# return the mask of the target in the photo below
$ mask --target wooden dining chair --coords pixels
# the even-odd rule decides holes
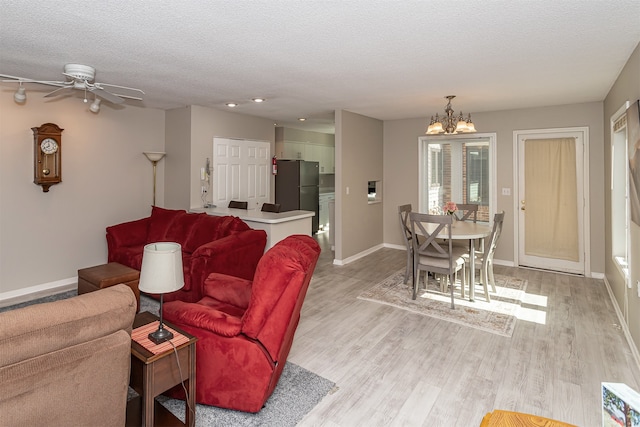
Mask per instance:
[[[494,294],[496,291],[495,281],[493,271],[493,258],[502,230],[505,213],[502,211],[494,215],[494,220],[492,230],[487,242],[484,247],[484,251],[475,250],[475,269],[480,271],[480,276],[483,286],[486,300],[490,303],[490,298],[488,288],[489,283]],[[464,256],[465,262],[469,263],[469,253]],[[469,271],[469,275],[474,272]]]
[[[280,204],[264,203],[263,204],[261,210],[262,212],[266,212],[279,213],[280,211]]]
[[[434,215],[411,212],[409,215],[412,235],[420,235],[425,239],[420,244],[417,239],[412,239],[414,260],[413,264],[413,295],[412,299],[416,300],[419,287],[419,275],[420,271],[430,272],[446,276],[443,280],[448,280],[450,284],[451,308],[455,309],[454,298],[454,288],[456,272],[463,271],[460,277],[461,283],[461,296],[464,297],[465,275],[465,262],[462,256],[466,253],[464,248],[453,246],[451,236],[451,227],[454,219],[449,215]],[[438,236],[446,238],[446,242],[441,242],[436,238]],[[427,229],[429,224],[435,227],[430,233]],[[425,288],[427,284],[428,277],[425,277]]]
[[[237,201],[231,200],[229,203],[228,207],[230,208],[243,209],[248,209],[248,202],[244,201]]]
[[[412,210],[412,204],[406,204],[398,206],[398,213],[401,232],[406,249],[407,254],[406,267],[404,278],[404,284],[408,282],[409,275],[413,273],[413,235],[410,228],[409,215]]]
[[[457,218],[461,221],[468,221],[477,222],[477,216],[479,205],[477,204],[457,204],[458,210],[456,214]]]

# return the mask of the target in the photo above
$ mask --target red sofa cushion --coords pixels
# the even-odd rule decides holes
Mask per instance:
[[[168,241],[166,237],[170,227],[171,227],[172,223],[178,216],[187,215],[186,211],[182,210],[175,210],[160,208],[156,206],[153,206],[149,221],[149,225],[147,237],[147,243],[151,243],[163,241]]]
[[[242,309],[242,315],[250,303],[251,295],[252,281],[247,279],[230,276],[225,274],[215,273],[211,273],[204,282],[204,295],[217,300],[234,306]]]
[[[142,261],[143,253],[143,249],[144,245],[137,245],[135,246],[128,246],[119,247],[117,251],[110,253],[109,262],[117,262],[126,266],[128,266],[137,270],[140,270]]]
[[[200,218],[204,216],[209,216],[205,213],[196,214],[192,213],[185,213],[183,214],[177,214],[174,219],[170,222],[169,227],[166,231],[165,236],[165,240],[181,244],[183,253],[187,253],[191,254],[196,248],[192,249],[186,244],[190,235],[192,234],[196,223],[199,222]]]
[[[220,239],[236,232],[249,230],[250,228],[246,223],[237,217],[229,216],[220,217],[203,214],[198,216],[197,221],[194,222],[191,231],[185,240],[184,245],[185,249],[191,253],[201,246],[209,242]]]

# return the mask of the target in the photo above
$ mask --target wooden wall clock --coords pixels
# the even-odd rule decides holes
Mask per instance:
[[[34,184],[42,186],[43,192],[48,192],[50,186],[61,182],[61,134],[63,130],[55,124],[51,123],[46,123],[38,127],[33,127],[32,130],[34,134]]]

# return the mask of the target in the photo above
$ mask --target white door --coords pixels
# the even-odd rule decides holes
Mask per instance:
[[[575,130],[552,130],[517,134],[518,171],[517,215],[518,227],[518,265],[534,267],[580,274],[585,274],[585,214],[586,208],[584,182],[585,154],[584,148],[586,129]]]
[[[213,175],[212,192],[213,204],[220,207],[227,207],[229,200],[247,201],[249,209],[260,208],[262,203],[269,202],[271,159],[270,142],[221,138],[214,138],[213,147]]]

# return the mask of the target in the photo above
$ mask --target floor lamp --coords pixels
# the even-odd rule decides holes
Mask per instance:
[[[180,289],[184,286],[184,281],[181,246],[180,244],[171,242],[161,242],[157,243],[151,243],[144,246],[143,255],[138,288],[142,292],[153,294],[160,294],[159,326],[157,330],[149,334],[148,337],[154,343],[158,344],[173,338],[171,331],[164,329],[163,322],[163,294],[176,291]]]
[[[152,162],[153,166],[153,207],[156,203],[156,169],[157,163],[167,154],[164,152],[144,152],[145,156]]]

